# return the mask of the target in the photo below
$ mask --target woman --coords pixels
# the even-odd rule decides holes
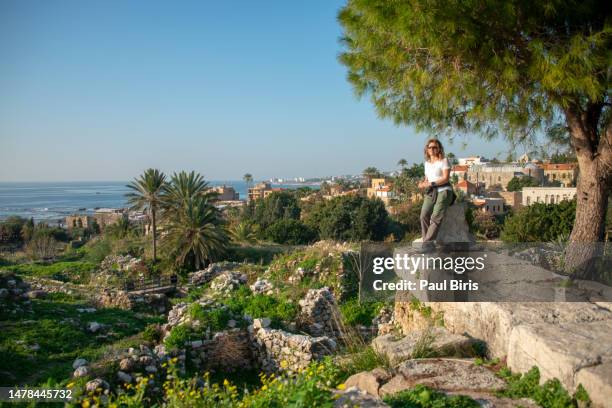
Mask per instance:
[[[426,192],[420,216],[422,231],[422,238],[424,243],[431,242],[435,240],[446,210],[453,203],[455,196],[452,187],[449,182],[450,170],[450,166],[448,161],[445,157],[443,147],[440,141],[436,139],[429,139],[425,146],[425,179],[418,184],[419,188],[426,189]]]

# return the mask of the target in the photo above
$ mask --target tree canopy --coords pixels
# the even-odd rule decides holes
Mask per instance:
[[[609,23],[606,2],[593,0],[580,2],[555,0],[537,1],[485,2],[480,0],[448,1],[436,0],[395,1],[377,0],[350,0],[337,16],[344,30],[343,42],[345,49],[339,59],[348,69],[348,77],[358,96],[370,95],[379,114],[400,124],[413,124],[420,130],[451,134],[476,132],[488,137],[502,135],[523,140],[539,131],[556,127],[563,121],[560,109],[585,101],[601,104],[609,100],[610,70],[609,44],[612,31]]]

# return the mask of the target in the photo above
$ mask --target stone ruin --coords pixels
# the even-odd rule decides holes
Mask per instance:
[[[340,326],[341,317],[338,310],[337,304],[333,295],[328,287],[318,289],[312,289],[308,291],[304,299],[300,300],[301,313],[299,318],[301,327],[308,333],[314,336],[327,336],[331,338],[335,338],[339,337],[341,333]]]
[[[268,373],[282,371],[295,372],[308,366],[311,361],[320,359],[333,353],[337,349],[336,341],[326,336],[313,337],[305,335],[289,333],[282,330],[268,328],[270,323],[269,319],[255,319],[254,323],[247,329],[251,338],[252,351],[254,358],[263,371]]]
[[[228,271],[232,271],[239,268],[243,264],[232,262],[221,262],[217,263],[214,263],[210,265],[205,269],[194,272],[190,274],[190,283],[194,285],[199,286],[206,284],[212,281],[212,280],[223,272]]]

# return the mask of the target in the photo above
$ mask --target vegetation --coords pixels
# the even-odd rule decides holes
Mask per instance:
[[[359,196],[340,196],[317,204],[307,216],[305,221],[308,225],[317,230],[320,238],[342,241],[356,241],[369,240],[382,241],[386,235],[389,220],[388,214],[382,201]]]
[[[356,299],[351,299],[340,305],[340,310],[345,324],[352,326],[360,325],[369,326],[372,324],[372,320],[377,316],[384,304],[383,302],[360,302]]]
[[[452,408],[476,408],[481,406],[470,397],[459,395],[454,395],[450,396],[444,393],[436,391],[426,386],[420,384],[411,389],[399,392],[390,396],[385,397],[383,401],[393,408],[439,408],[443,407]]]
[[[156,169],[148,169],[140,176],[126,186],[133,191],[125,196],[132,210],[142,211],[151,217],[153,244],[153,260],[155,263],[157,256],[157,215],[162,203],[162,194],[166,178],[165,174]]]
[[[70,377],[72,370],[72,362],[78,357],[93,361],[115,347],[128,347],[142,343],[144,339],[136,335],[144,330],[147,323],[156,322],[158,318],[139,315],[133,312],[115,309],[101,309],[91,313],[79,313],[77,309],[89,306],[79,297],[62,294],[49,294],[46,299],[32,299],[32,313],[14,316],[9,320],[3,320],[2,333],[0,337],[0,358],[3,362],[3,369],[0,375],[0,384],[5,385],[23,384],[34,385],[49,380],[60,382]],[[86,324],[92,320],[107,325],[112,328],[106,338],[100,340],[86,331]]]
[[[566,254],[566,269],[580,274],[589,269],[590,262],[598,256],[599,246],[579,244],[603,241],[605,214],[612,171],[612,106],[610,99],[609,55],[611,30],[606,2],[517,2],[500,7],[498,3],[479,3],[477,7],[467,1],[450,7],[443,1],[420,0],[407,2],[349,0],[339,13],[338,19],[344,31],[343,43],[345,47],[339,61],[348,68],[348,77],[358,96],[370,96],[379,116],[439,135],[460,136],[479,134],[488,139],[500,135],[518,143],[535,139],[541,133],[566,133],[576,154],[580,173],[576,214]]]
[[[535,203],[527,207],[521,208],[517,212],[506,219],[501,237],[504,242],[550,242],[555,240],[560,236],[565,235],[569,236],[574,222],[576,200],[571,201],[562,201],[557,204],[551,204]]]
[[[515,176],[508,182],[507,187],[507,191],[522,191],[523,187],[535,187],[540,186],[535,178],[528,176],[517,177]]]
[[[505,367],[497,374],[508,383],[506,389],[500,392],[499,395],[516,399],[519,398],[528,398],[532,399],[540,406],[546,408],[587,406],[590,400],[584,388],[580,385],[573,397],[568,393],[557,379],[548,380],[540,386],[540,374],[538,368],[534,366],[531,370],[524,374],[513,374]]]
[[[316,231],[299,220],[289,219],[282,219],[275,222],[268,227],[266,231],[266,237],[270,240],[277,243],[293,245],[300,245],[312,243],[317,237]]]

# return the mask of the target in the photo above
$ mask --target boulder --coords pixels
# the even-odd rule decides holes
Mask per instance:
[[[431,302],[424,304],[443,316],[445,328],[454,333],[461,334],[466,333],[472,337],[485,341],[489,357],[506,358],[510,369],[516,372],[524,372],[535,366],[540,368],[542,381],[557,377],[571,394],[581,382],[589,394],[595,406],[606,406],[612,394],[612,351],[609,346],[612,335],[612,308],[609,302],[590,303],[586,302],[532,302],[528,303],[476,302],[451,303],[443,302]],[[422,327],[424,321],[408,302],[395,302],[395,320],[406,333]]]
[[[372,345],[375,350],[386,355],[389,359],[391,364],[395,365],[412,357],[417,348],[425,346],[435,355],[441,357],[470,357],[474,356],[474,348],[475,340],[466,336],[451,333],[443,328],[433,328],[420,331],[416,331],[410,332],[407,336],[400,338],[392,334],[388,334],[377,337],[373,340]]]
[[[121,381],[125,383],[131,383],[133,380],[132,376],[122,371],[118,371],[117,374],[117,378]]]
[[[99,323],[94,321],[95,322],[90,322],[87,327],[90,332],[95,333],[99,331],[102,327],[103,326]]]
[[[441,391],[460,393],[470,392],[491,393],[504,388],[505,382],[499,378],[491,371],[481,366],[474,365],[472,360],[454,359],[419,359],[406,361],[397,368],[398,374],[379,388],[379,394],[383,396],[392,394],[415,387],[418,383]]]
[[[136,364],[135,360],[131,358],[124,358],[120,361],[119,366],[119,368],[123,371],[127,371],[127,372],[131,371],[135,368]]]
[[[90,381],[86,383],[85,387],[87,392],[95,392],[99,390],[105,390],[109,388],[109,383],[100,378],[96,378],[96,379]]]
[[[89,371],[87,366],[78,366],[80,367],[76,368],[72,375],[76,378],[78,378],[86,376],[89,374]]]
[[[84,366],[88,365],[88,361],[86,359],[80,358],[76,358],[72,365],[73,369],[76,369],[82,366]]]
[[[253,327],[256,329],[265,328],[269,327],[271,323],[271,319],[267,318],[261,318],[257,319],[254,319],[253,323]]]
[[[391,374],[386,370],[382,368],[373,369],[375,370],[354,374],[345,381],[346,388],[355,387],[363,391],[372,396],[377,397],[379,396],[379,387],[391,378]]]
[[[580,383],[585,387],[593,401],[609,401],[612,396],[612,347],[610,341],[612,333],[612,319],[602,322],[562,323],[556,326],[544,323],[518,326],[513,329],[510,335],[507,363],[512,370],[518,372],[525,372],[534,366],[538,366],[543,381],[556,377],[570,390],[575,390]]]
[[[337,397],[334,402],[334,408],[385,408],[390,406],[379,399],[356,387],[348,387],[342,392],[336,392]]]

